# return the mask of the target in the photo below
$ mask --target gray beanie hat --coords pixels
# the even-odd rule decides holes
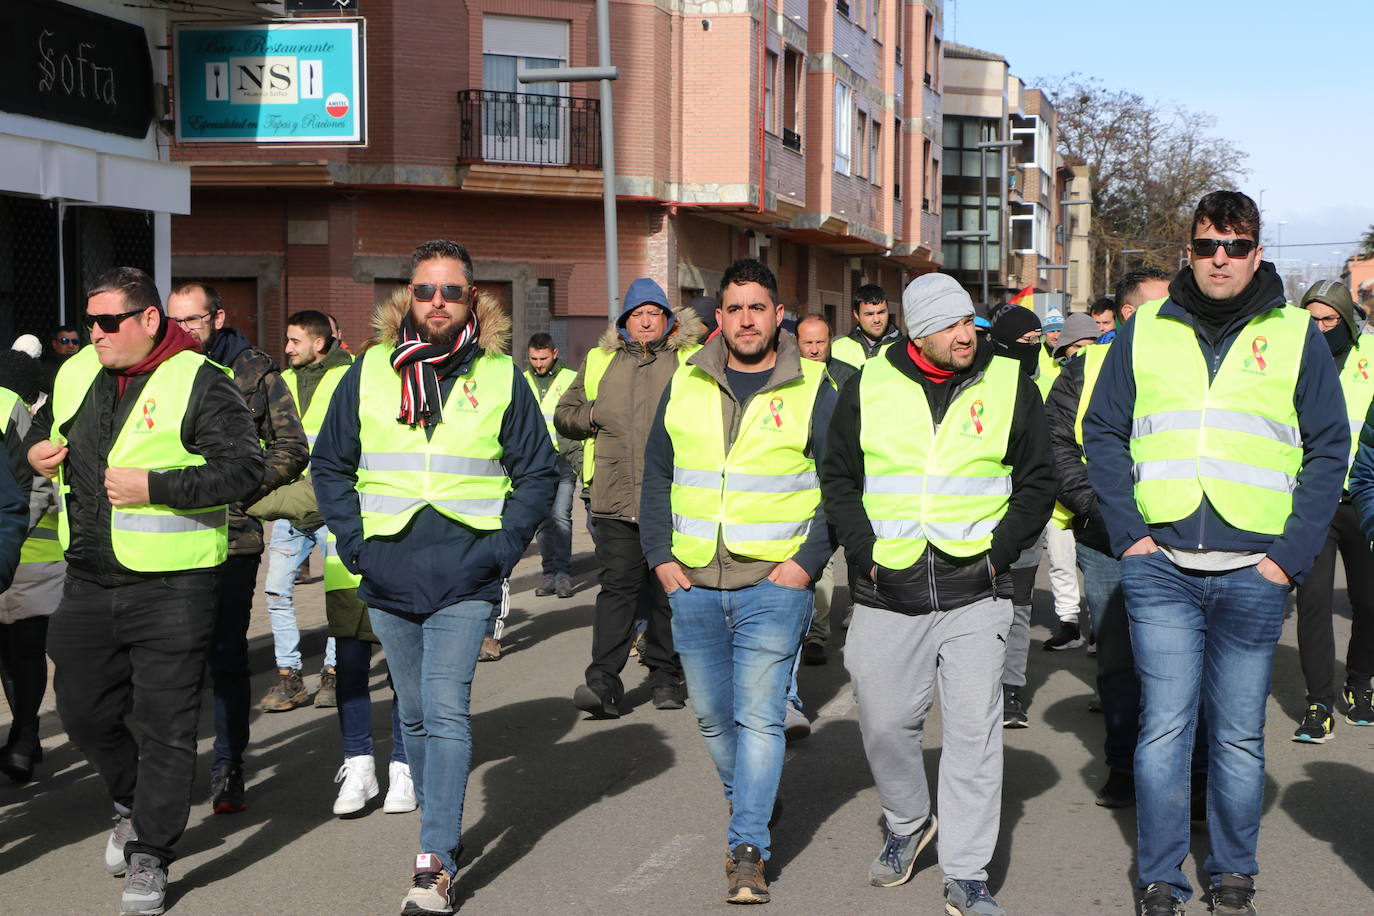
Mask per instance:
[[[1059,338],[1059,342],[1054,351],[1054,357],[1062,356],[1064,349],[1080,340],[1089,339],[1094,342],[1100,337],[1101,332],[1095,321],[1089,314],[1081,312],[1074,312],[1069,314],[1065,321]]]
[[[920,338],[949,327],[966,317],[974,316],[974,307],[970,296],[956,280],[949,275],[938,273],[928,273],[916,278],[906,287],[902,297],[903,310],[908,336],[913,339]]]

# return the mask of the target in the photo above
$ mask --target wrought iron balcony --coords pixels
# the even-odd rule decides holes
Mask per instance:
[[[499,163],[596,169],[601,168],[600,100],[524,93],[465,89],[458,94],[460,120],[459,161],[471,163]]]

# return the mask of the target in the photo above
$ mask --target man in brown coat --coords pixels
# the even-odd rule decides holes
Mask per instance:
[[[678,365],[696,350],[703,326],[690,310],[673,311],[662,288],[653,279],[639,278],[629,285],[622,314],[588,355],[580,372],[555,409],[555,430],[574,440],[588,439],[594,454],[590,479],[590,511],[594,520],[597,560],[601,568],[593,631],[592,661],[574,695],[574,705],[597,718],[618,718],[625,689],[619,675],[627,661],[641,588],[649,587],[652,598],[644,656],[655,708],[681,709],[685,702],[681,664],[672,643],[669,605],[661,587],[648,570],[640,543],[639,508],[645,446],[660,399]]]

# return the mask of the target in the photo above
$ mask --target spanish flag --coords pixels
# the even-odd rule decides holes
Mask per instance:
[[[1017,305],[1034,310],[1034,290],[1033,286],[1026,286],[1010,299],[1010,304]]]

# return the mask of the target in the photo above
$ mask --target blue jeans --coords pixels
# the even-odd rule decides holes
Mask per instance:
[[[321,527],[309,534],[298,531],[282,518],[274,522],[268,554],[268,568],[264,586],[267,606],[272,628],[277,668],[300,669],[302,664],[299,646],[300,634],[294,610],[293,595],[297,572],[317,545],[323,551],[327,535],[327,528]],[[324,667],[335,667],[335,639],[329,636],[326,643]]]
[[[563,459],[558,458],[560,477],[551,513],[536,529],[535,535],[542,558],[542,572],[546,575],[568,574],[570,569],[572,532],[572,504],[577,485],[576,475]]]
[[[481,644],[493,611],[492,601],[466,600],[423,615],[394,613],[369,607],[371,625],[386,653],[399,707],[405,750],[421,811],[420,852],[437,854],[444,868],[453,874],[461,835],[462,815],[471,757],[470,692]]]
[[[769,820],[780,780],[785,744],[783,726],[789,679],[811,613],[813,590],[789,588],[764,580],[748,588],[722,591],[701,587],[678,589],[669,595],[674,642],[679,652],[697,722],[732,808],[727,838],[730,850],[745,842],[757,845],[766,861],[770,852]]]
[[[372,756],[374,751],[372,732],[372,706],[368,681],[373,644],[354,637],[338,637],[337,642],[337,709],[345,757]],[[398,706],[393,686],[391,723],[392,733],[392,750],[390,761],[406,763]]]
[[[1140,735],[1135,757],[1139,887],[1162,881],[1174,886],[1177,896],[1187,900],[1193,891],[1181,867],[1189,851],[1190,763],[1201,698],[1210,766],[1207,794],[1207,819],[1211,851],[1203,867],[1209,873],[1257,874],[1256,851],[1263,800],[1265,706],[1270,687],[1274,650],[1281,633],[1288,589],[1262,577],[1255,566],[1213,575],[1180,569],[1158,551],[1121,560],[1122,584],[1142,696]]]
[[[1097,685],[1106,729],[1105,754],[1108,767],[1125,772],[1132,772],[1139,725],[1140,687],[1136,671],[1129,626],[1121,584],[1120,561],[1080,543],[1076,547],[1077,561],[1083,575],[1084,590],[1097,647]]]

